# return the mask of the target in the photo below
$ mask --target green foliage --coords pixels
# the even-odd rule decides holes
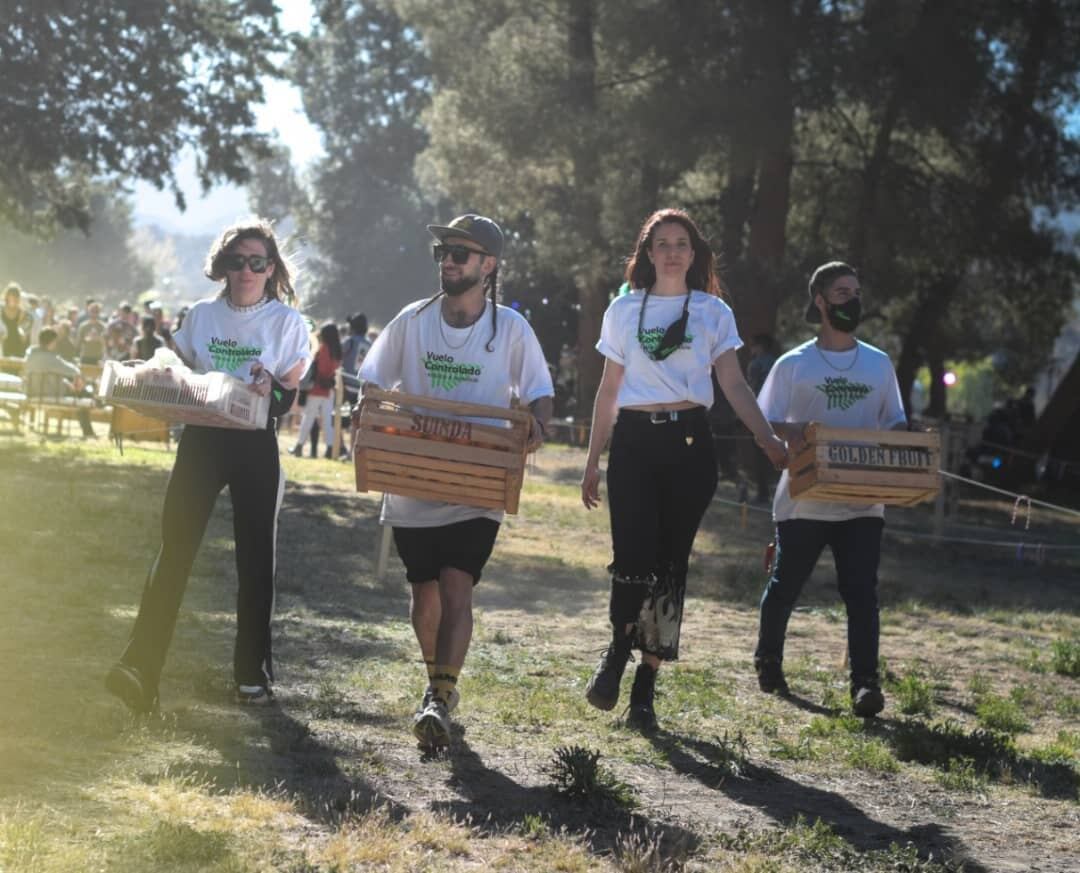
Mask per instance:
[[[435,207],[420,194],[413,175],[413,161],[429,139],[420,117],[431,98],[427,56],[414,30],[401,20],[390,2],[315,0],[316,21],[310,34],[299,41],[290,69],[291,78],[299,86],[307,116],[322,133],[326,155],[314,165],[309,188],[299,191],[287,184],[266,179],[265,189],[282,191],[284,203],[300,221],[316,250],[307,264],[315,289],[313,305],[335,313],[365,311],[369,318],[386,321],[405,303],[431,293],[439,281],[430,254],[431,238],[424,226],[435,219]]]
[[[949,790],[969,792],[981,791],[985,788],[987,779],[977,772],[974,761],[967,758],[954,758],[949,760],[944,770],[937,771],[935,777],[939,785]]]
[[[968,759],[974,761],[981,769],[1013,758],[1016,754],[1016,748],[1009,734],[981,728],[969,731],[956,721],[950,720],[929,725],[919,721],[908,719],[899,725],[892,738],[897,758],[902,761],[914,761],[946,768],[952,759]]]
[[[600,765],[600,752],[574,745],[557,747],[550,762],[543,771],[551,781],[556,791],[566,797],[599,807],[610,806],[632,810],[637,804],[633,789],[619,780],[606,768]]]
[[[1080,677],[1080,639],[1060,639],[1053,641],[1051,647],[1051,666],[1054,672],[1061,675],[1072,677]]]
[[[835,833],[828,824],[819,819],[810,823],[800,814],[794,822],[782,828],[759,832],[753,832],[741,829],[733,835],[721,834],[718,838],[720,845],[729,851],[762,853],[774,857],[778,856],[796,863],[796,869],[817,869],[850,873],[870,873],[883,870],[891,870],[900,873],[959,873],[960,868],[920,857],[918,847],[910,843],[904,846],[892,844],[886,849],[861,852]]]
[[[1005,698],[994,695],[986,695],[977,703],[976,714],[980,723],[988,729],[1012,735],[1030,730],[1030,724],[1025,716],[1021,706],[1013,698]]]
[[[87,225],[85,230],[60,228],[46,238],[12,230],[0,235],[0,261],[9,271],[0,281],[17,280],[28,294],[48,295],[56,305],[70,304],[81,306],[86,297],[95,297],[111,307],[125,298],[130,302],[154,284],[154,269],[145,259],[145,247],[132,238],[132,209],[114,187],[93,183],[86,188]]]
[[[285,48],[273,5],[259,0],[179,0],[169,3],[120,0],[106,4],[18,4],[7,6],[0,32],[0,57],[4,58],[5,72],[0,85],[0,123],[6,158],[0,174],[0,220],[36,232],[57,225],[86,227],[90,213],[87,186],[92,177],[144,179],[160,187],[170,184],[180,202],[172,164],[183,148],[193,146],[198,156],[198,173],[204,185],[221,178],[243,183],[248,177],[247,150],[262,151],[265,137],[254,132],[254,104],[262,98],[261,76],[273,71],[272,54]]]
[[[907,673],[893,686],[892,691],[896,695],[898,708],[903,714],[910,715],[923,714],[928,716],[932,714],[933,704],[933,691],[926,681],[914,673]]]

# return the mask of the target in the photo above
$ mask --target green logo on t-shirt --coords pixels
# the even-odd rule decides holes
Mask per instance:
[[[212,337],[209,342],[207,348],[215,370],[231,373],[244,363],[257,358],[261,355],[262,349],[257,347],[240,345],[234,340],[223,339],[216,337]]]
[[[826,377],[824,383],[815,387],[827,396],[827,409],[836,409],[846,410],[872,392],[872,386],[863,383],[849,382],[847,377]]]
[[[428,375],[431,387],[448,391],[464,382],[478,382],[482,372],[482,367],[478,364],[463,362],[457,362],[452,355],[427,352],[423,364],[424,368]]]
[[[667,329],[664,327],[655,327],[657,328],[644,329],[638,333],[638,337],[639,343],[647,355],[651,355],[659,345]],[[693,335],[687,332],[679,348],[684,349],[691,347],[694,337]]]

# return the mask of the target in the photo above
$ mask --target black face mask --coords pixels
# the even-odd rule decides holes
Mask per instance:
[[[826,303],[826,314],[829,323],[834,329],[847,333],[854,332],[860,322],[861,314],[861,301],[859,297],[854,297],[841,304]]]

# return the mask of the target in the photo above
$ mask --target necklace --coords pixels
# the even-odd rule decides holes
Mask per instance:
[[[859,346],[856,341],[854,358],[846,367],[839,367],[832,363],[825,354],[825,353],[815,340],[814,345],[823,361],[832,369],[841,372],[845,372],[853,368],[858,359],[859,351]]]
[[[480,314],[472,323],[463,341],[457,345],[452,344],[448,339],[444,327],[445,319],[440,307],[438,315],[438,320],[440,335],[445,345],[452,350],[459,350],[468,344],[476,327],[483,315],[483,310]]]
[[[258,300],[252,304],[240,305],[233,302],[230,294],[227,291],[224,296],[228,307],[234,311],[239,312],[249,312],[257,310],[268,302],[271,298],[265,294]]]

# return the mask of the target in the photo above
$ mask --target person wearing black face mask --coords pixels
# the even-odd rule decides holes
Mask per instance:
[[[759,633],[754,662],[761,691],[789,694],[782,667],[787,624],[799,594],[826,545],[833,551],[839,589],[847,610],[852,709],[863,718],[875,716],[885,707],[877,672],[880,630],[876,586],[885,508],[880,504],[866,505],[790,499],[788,471],[783,472],[774,497],[773,514],[776,525],[776,551],[770,576],[761,599]],[[818,336],[779,357],[758,394],[758,404],[775,431],[786,440],[792,457],[803,448],[805,426],[812,421],[833,427],[871,429],[906,429],[907,423],[893,366],[884,352],[854,337],[861,317],[861,290],[856,270],[843,262],[830,262],[819,267],[810,278],[806,321],[820,325]]]

